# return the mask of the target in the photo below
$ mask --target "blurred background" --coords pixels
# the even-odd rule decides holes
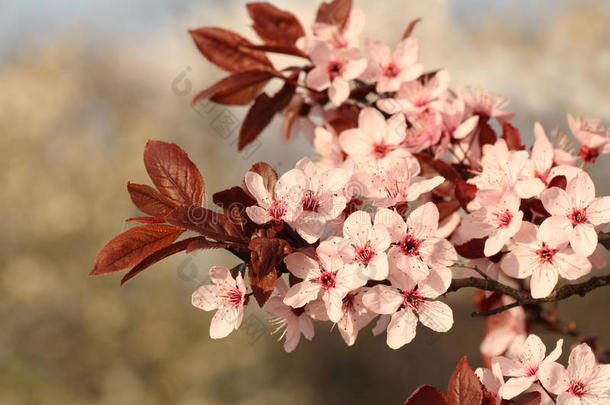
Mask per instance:
[[[111,237],[127,228],[124,219],[137,214],[126,191],[126,181],[149,183],[141,158],[147,139],[174,141],[186,150],[203,173],[209,194],[238,183],[252,163],[266,159],[282,173],[313,148],[302,138],[288,145],[280,141],[278,122],[266,130],[256,147],[236,153],[237,126],[246,109],[215,106],[194,110],[189,105],[193,95],[224,75],[202,59],[187,33],[187,29],[213,25],[231,28],[253,39],[243,1],[183,0],[84,1],[50,0],[45,2],[0,0],[0,181],[4,189],[0,202],[4,216],[0,247],[0,403],[4,405],[28,404],[272,404],[401,403],[417,386],[427,383],[445,389],[452,369],[462,355],[467,354],[473,367],[481,365],[478,347],[485,320],[470,318],[472,290],[450,295],[446,301],[454,308],[456,324],[448,334],[434,334],[420,327],[415,342],[395,352],[386,346],[384,337],[372,338],[369,327],[362,331],[354,347],[346,348],[337,331],[319,324],[314,342],[303,341],[293,354],[284,354],[262,313],[249,308],[245,327],[221,341],[212,341],[208,334],[211,315],[190,306],[190,295],[204,280],[211,264],[236,265],[235,258],[221,251],[177,256],[156,265],[120,289],[118,274],[94,278],[87,277],[98,251]],[[420,41],[420,57],[427,69],[446,68],[452,73],[452,87],[474,85],[511,98],[517,124],[529,142],[535,120],[548,130],[557,125],[567,133],[566,111],[607,120],[610,116],[610,5],[609,1],[531,0],[355,1],[355,5],[367,12],[365,35],[395,44],[411,19],[422,18],[413,35]],[[608,290],[600,289],[583,298],[575,297],[561,303],[566,321],[575,320],[582,331],[600,334],[600,344],[610,347],[610,328],[607,321]],[[312,22],[317,4],[293,0],[277,0],[273,3],[296,14],[306,27]],[[600,194],[610,194],[607,172],[610,160],[604,156],[592,170]],[[235,128],[218,130],[216,118],[227,113]],[[544,335],[546,343],[558,336]]]

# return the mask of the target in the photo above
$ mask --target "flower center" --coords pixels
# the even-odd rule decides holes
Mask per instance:
[[[302,206],[304,211],[318,212],[320,205],[319,201],[317,197],[312,190],[308,190],[305,194],[302,201]]]
[[[587,147],[589,146],[583,145],[579,151],[578,154],[579,157],[582,157],[585,162],[589,162],[594,163],[599,155],[599,150],[592,148]]]
[[[539,250],[535,251],[539,258],[541,263],[548,263],[552,264],[553,262],[553,256],[555,255],[556,251],[556,250],[549,248],[544,242]]]
[[[507,209],[506,210],[498,215],[498,226],[501,227],[505,228],[509,226],[512,220],[513,216],[511,212]]]
[[[376,144],[374,147],[374,153],[378,159],[380,159],[386,156],[390,150],[390,149],[386,144],[382,143],[380,144]]]
[[[405,255],[414,256],[418,255],[419,253],[419,248],[420,242],[415,238],[411,235],[407,235],[403,241],[401,242],[400,246],[402,250]]]
[[[372,248],[369,241],[367,241],[365,245],[361,247],[356,250],[356,255],[355,260],[361,263],[366,265],[372,260],[375,255],[375,253]]]
[[[570,215],[570,217],[569,217],[571,221],[573,226],[584,223],[586,220],[586,213],[584,210],[580,209],[574,209]]]
[[[290,308],[292,313],[297,317],[301,315],[305,312],[305,307],[303,306],[304,307],[294,308]]]
[[[241,290],[235,288],[227,291],[225,295],[224,295],[220,297],[224,299],[226,305],[231,306],[237,307],[241,305],[242,303],[243,294]]]
[[[274,201],[271,205],[268,210],[269,215],[275,220],[277,221],[282,220],[282,219],[286,213],[286,207],[283,203],[276,201]]]
[[[336,277],[334,273],[326,271],[325,271],[320,275],[319,282],[323,288],[328,289],[326,290],[333,288],[335,285],[335,277]]]
[[[403,293],[403,303],[402,305],[406,308],[410,308],[414,310],[417,310],[422,303],[424,302],[424,298],[415,291],[417,290],[410,290],[412,291],[407,291]]]
[[[579,397],[583,396],[586,392],[586,387],[583,382],[577,381],[573,381],[570,386],[569,391],[572,394],[578,397]]]
[[[384,75],[387,77],[391,78],[395,78],[399,73],[400,71],[398,67],[393,63],[389,63],[391,64],[387,65],[384,71]]]
[[[538,367],[532,367],[534,368],[529,368],[527,371],[527,376],[530,377],[536,375],[537,371],[538,371]]]
[[[342,302],[342,306],[343,312],[346,312],[352,309],[354,305],[354,300],[356,295],[352,293],[348,293],[343,299]]]
[[[342,63],[338,61],[334,61],[329,63],[328,68],[328,73],[331,79],[333,79],[340,75],[341,75],[343,68],[343,63]]]

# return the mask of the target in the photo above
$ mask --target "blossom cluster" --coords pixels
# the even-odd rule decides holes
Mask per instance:
[[[324,23],[315,23],[311,34],[299,38],[296,44],[312,61],[303,83],[304,88],[326,93],[335,107],[346,106],[351,93],[364,83],[376,91],[366,97],[367,105],[358,109],[357,121],[349,128],[338,128],[327,118],[316,128],[313,117],[302,117],[311,121],[313,144],[318,157],[302,159],[273,184],[266,183],[263,175],[251,170],[245,176],[245,187],[257,202],[245,210],[251,222],[282,232],[286,226],[306,243],[283,259],[292,283],[278,282],[277,292],[264,307],[286,331],[285,350],[294,350],[302,333],[308,339],[313,338],[312,320],[334,322],[348,346],[354,343],[359,330],[377,318],[374,334],[387,330],[387,344],[395,350],[414,339],[418,322],[435,331],[446,332],[453,326],[453,315],[449,306],[438,300],[448,289],[455,275],[451,267],[476,267],[491,279],[528,279],[532,298],[544,298],[552,294],[560,278],[569,282],[590,273],[593,263],[603,267],[603,257],[597,246],[597,233],[610,219],[610,197],[596,197],[594,182],[584,170],[585,164],[610,151],[608,132],[598,123],[568,116],[570,129],[582,146],[577,154],[557,135],[549,138],[539,122],[534,127],[535,144],[526,151],[515,128],[509,122],[514,114],[505,110],[508,101],[501,97],[493,98],[478,90],[449,88],[450,76],[446,69],[427,74],[418,60],[418,40],[408,37],[399,42],[394,51],[378,40],[366,39],[361,53],[359,36],[364,24],[364,13],[354,9],[343,27]],[[232,285],[235,296],[219,286],[215,289],[204,286],[193,295],[193,304],[203,309],[219,306],[222,318],[244,304],[243,291]],[[496,331],[502,341],[494,341],[492,333],[483,344],[484,354],[501,354],[518,334],[500,329]],[[212,336],[225,335],[238,326],[242,316],[231,316],[232,327],[212,325]],[[305,92],[292,96],[321,108],[325,107]],[[491,124],[503,127],[503,136],[497,139]],[[456,196],[458,187],[471,193],[471,197]],[[458,263],[458,253],[473,261]],[[421,165],[435,169],[424,172]]]
[[[491,361],[491,369],[479,368],[475,372],[487,390],[495,396],[497,405],[501,403],[502,399],[509,400],[528,392],[538,392],[542,398],[540,404],[576,405],[599,404],[610,403],[610,365],[598,363],[591,348],[585,343],[577,344],[570,352],[567,368],[557,362],[562,353],[563,339],[558,340],[555,347],[550,353],[546,354],[546,347],[540,338],[534,334],[530,334],[527,338],[516,341],[512,344],[505,356],[493,357]]]

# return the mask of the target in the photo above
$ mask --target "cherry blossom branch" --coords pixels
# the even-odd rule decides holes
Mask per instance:
[[[489,311],[472,313],[472,316],[485,316],[497,314],[518,306],[543,304],[543,303],[560,301],[574,295],[584,296],[589,292],[598,288],[610,285],[610,275],[593,277],[584,282],[577,284],[566,285],[558,289],[547,297],[535,299],[527,292],[518,290],[491,279],[481,279],[473,277],[453,280],[447,292],[448,293],[457,291],[463,288],[472,287],[488,291],[499,292],[515,299],[515,302]]]

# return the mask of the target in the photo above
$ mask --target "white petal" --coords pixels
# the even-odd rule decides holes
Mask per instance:
[[[576,253],[582,256],[588,257],[592,254],[596,247],[598,242],[598,238],[596,230],[591,224],[583,223],[575,226],[570,239],[570,244]]]
[[[237,309],[233,308],[223,308],[221,307],[216,313],[213,318],[210,327],[210,337],[214,339],[218,339],[223,338],[230,334],[235,328],[236,323],[238,318],[238,313]]]
[[[418,313],[420,322],[431,329],[440,332],[446,332],[451,329],[453,322],[453,314],[451,308],[443,302],[437,301],[431,301],[425,300],[418,309]]]
[[[393,315],[387,329],[387,343],[390,348],[397,349],[412,341],[416,334],[417,318],[410,309],[403,309]]]
[[[571,212],[572,206],[571,200],[568,195],[565,191],[558,187],[553,187],[541,193],[541,200],[545,209],[552,215],[557,216],[563,216],[567,215]]]
[[[560,364],[553,362],[542,363],[538,371],[538,376],[543,386],[552,393],[558,394],[567,390],[569,386],[569,378],[565,368]]]
[[[370,310],[376,313],[383,314],[393,314],[402,303],[402,297],[394,288],[381,285],[377,285],[365,292],[362,298],[363,304]]]
[[[539,267],[532,275],[530,289],[531,287],[531,294],[533,298],[543,298],[548,296],[553,290],[557,283],[558,279],[558,273],[556,269],[552,266],[547,264]]]

